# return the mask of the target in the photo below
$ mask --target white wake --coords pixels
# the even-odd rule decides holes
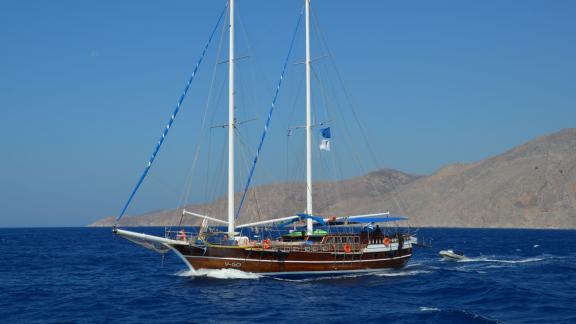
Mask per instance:
[[[186,277],[203,277],[219,279],[259,279],[261,276],[257,274],[249,272],[245,272],[240,270],[234,269],[200,269],[196,270],[188,270],[179,272],[175,275]]]
[[[514,264],[519,263],[525,263],[536,262],[544,260],[544,258],[536,258],[536,257],[517,260],[492,259],[487,257],[480,257],[476,258],[469,258],[456,261],[461,263],[470,262],[484,262],[505,263]]]
[[[435,307],[431,307],[421,306],[420,309],[420,311],[426,312],[427,311],[440,311],[440,309]]]
[[[431,273],[431,271],[425,270],[400,270],[400,271],[380,272],[372,273],[377,276],[388,277],[412,276],[416,275],[421,274]]]

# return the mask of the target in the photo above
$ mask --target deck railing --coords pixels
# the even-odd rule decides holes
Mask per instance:
[[[370,237],[368,243],[348,242],[331,243],[313,242],[287,242],[271,240],[266,243],[263,241],[256,241],[250,240],[248,245],[244,246],[250,248],[258,248],[279,250],[283,252],[321,252],[344,253],[349,253],[360,252],[370,244],[384,244],[384,237],[374,238]],[[166,229],[165,234],[166,238],[194,243],[198,238],[198,234],[181,230],[174,231]],[[221,245],[235,245],[235,241],[221,237],[223,238],[212,237],[212,240],[208,240],[208,244]],[[387,237],[389,241],[389,245],[400,242],[397,237]],[[404,242],[409,243],[410,241],[405,238]]]

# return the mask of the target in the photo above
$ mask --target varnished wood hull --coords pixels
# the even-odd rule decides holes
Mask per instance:
[[[380,269],[399,268],[405,266],[412,254],[412,248],[392,251],[363,253],[359,252],[348,253],[342,252],[321,252],[297,251],[286,252],[279,250],[251,249],[235,247],[217,247],[211,246],[202,248],[191,246],[177,246],[177,250],[194,269],[236,269],[247,272],[260,273],[298,273],[335,272],[376,271]]]

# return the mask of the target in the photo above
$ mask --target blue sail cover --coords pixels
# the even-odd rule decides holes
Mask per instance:
[[[312,220],[317,222],[325,226],[326,224],[323,218],[322,217],[305,214],[298,214],[300,220],[301,219],[312,219]]]
[[[283,222],[278,224],[278,227],[283,227],[304,219],[311,219],[324,226],[326,225],[326,224],[322,217],[314,216],[306,214],[298,214],[296,218],[286,221]]]

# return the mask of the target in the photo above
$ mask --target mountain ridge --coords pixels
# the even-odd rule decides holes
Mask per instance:
[[[337,181],[314,183],[314,193],[324,199],[315,199],[315,212],[324,216],[339,216],[386,211],[408,215],[410,226],[425,227],[494,227],[517,228],[576,228],[576,128],[572,128],[542,136],[489,158],[471,163],[456,163],[443,166],[429,176],[420,176],[389,169],[377,170],[358,177]],[[259,204],[247,203],[240,220],[245,222],[291,215],[301,211],[305,205],[305,184],[297,182],[262,185],[252,188],[248,196],[257,196]],[[125,217],[121,226],[155,226],[174,225],[179,223],[181,213],[180,209]],[[225,215],[226,198],[221,198],[211,203],[190,205],[184,208],[211,215]],[[88,226],[111,226],[114,219],[110,217],[93,223]],[[196,226],[200,220],[185,218],[183,224]]]

